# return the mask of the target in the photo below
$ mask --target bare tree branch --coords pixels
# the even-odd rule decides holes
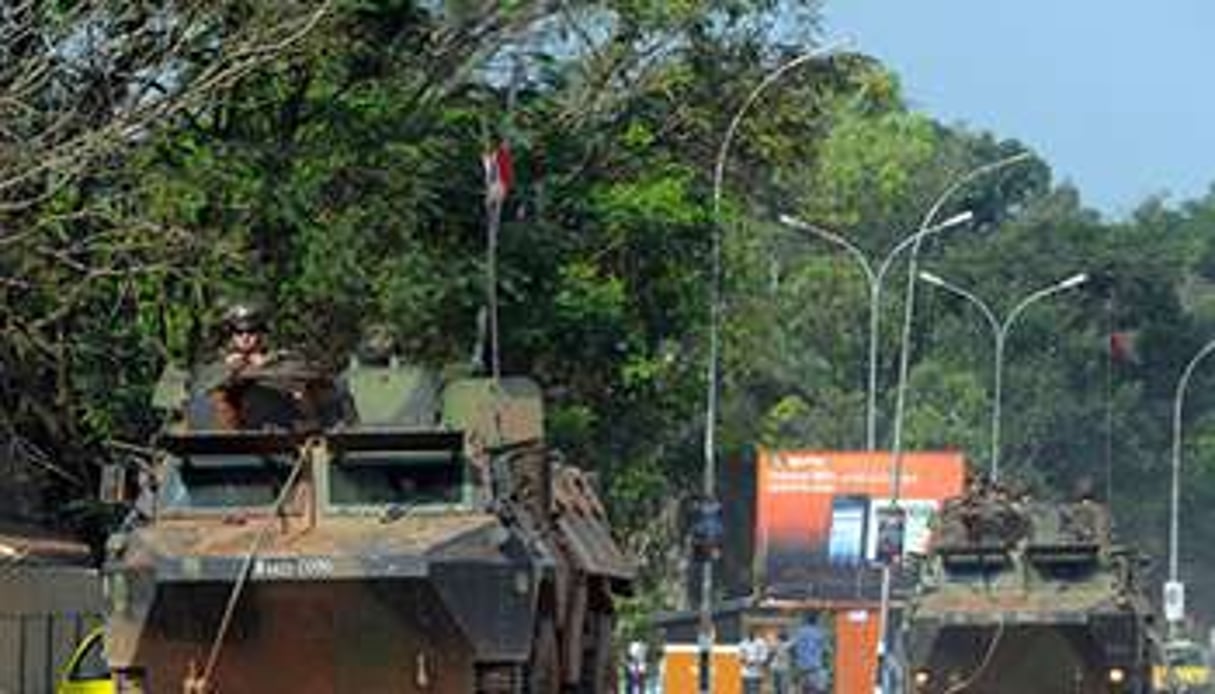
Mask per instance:
[[[318,26],[330,9],[332,0],[315,3],[272,3],[281,13],[225,36],[219,33],[228,2],[207,3],[210,12],[173,4],[155,13],[136,3],[85,4],[74,16],[53,21],[30,8],[0,16],[0,35],[25,37],[26,50],[0,74],[0,137],[0,213],[18,212],[47,199],[47,186],[39,183],[49,176],[58,178],[54,185],[59,188],[104,154],[133,145],[183,110],[198,107],[257,68],[289,51]],[[112,24],[128,14],[143,20],[125,33],[104,36],[107,20]],[[196,55],[212,53],[210,61],[198,64]],[[123,63],[122,69],[113,69],[113,63]]]

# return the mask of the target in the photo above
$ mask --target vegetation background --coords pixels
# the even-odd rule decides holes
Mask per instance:
[[[505,140],[513,154],[516,181],[505,202],[500,259],[503,370],[536,375],[547,391],[551,440],[598,475],[621,535],[644,562],[644,587],[633,607],[637,616],[684,601],[686,514],[702,472],[714,157],[730,118],[765,73],[792,56],[823,43],[813,0],[451,0],[339,0],[52,3],[30,0],[0,9],[0,515],[101,533],[107,516],[92,500],[100,464],[116,455],[112,441],[146,441],[159,423],[147,404],[161,368],[204,359],[222,300],[255,293],[274,305],[276,340],[339,365],[366,324],[388,322],[402,334],[409,358],[431,363],[469,362],[484,296],[485,214],[481,154]],[[933,201],[960,175],[1028,146],[908,110],[895,75],[859,48],[792,70],[754,106],[740,129],[725,172],[725,326],[720,443],[732,538],[723,592],[745,589],[750,489],[749,452],[755,445],[858,449],[865,439],[867,288],[852,258],[774,222],[786,212],[841,233],[877,259],[914,230]],[[1086,207],[1077,191],[1053,182],[1050,163],[1036,157],[960,189],[942,212],[974,211],[976,222],[925,244],[922,266],[973,291],[1002,315],[1031,291],[1083,270],[1093,282],[1027,311],[1011,333],[1006,358],[1002,470],[1042,496],[1058,496],[1084,478],[1111,495],[1119,533],[1165,563],[1172,400],[1181,368],[1215,330],[1215,194],[1170,207],[1149,198],[1129,218],[1109,221]],[[988,465],[993,346],[987,325],[971,306],[922,284],[917,295],[905,440],[910,448],[960,448],[979,469]],[[1215,593],[1215,406],[1210,369],[1199,369],[1188,393],[1184,455],[1182,571],[1198,614],[1208,618]],[[893,264],[881,309],[878,442],[889,446],[905,266]]]

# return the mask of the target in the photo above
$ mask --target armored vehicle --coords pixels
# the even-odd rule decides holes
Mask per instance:
[[[909,688],[916,692],[1053,693],[1146,692],[1151,683],[1152,615],[1140,578],[1141,559],[1134,553],[1112,543],[1106,507],[1088,498],[1072,503],[1034,502],[1027,497],[1015,498],[1003,489],[983,487],[947,503],[938,518],[917,590],[909,602],[903,629],[910,669]]]
[[[105,575],[108,600],[107,651],[118,692],[256,694],[271,692],[606,692],[610,686],[613,596],[629,588],[635,569],[610,536],[608,520],[587,475],[544,444],[541,393],[527,378],[445,379],[428,370],[396,364],[353,364],[342,378],[327,378],[300,364],[277,361],[222,378],[219,385],[184,390],[180,421],[155,441],[132,519],[109,542]],[[223,430],[215,417],[218,398],[238,408],[236,428]]]

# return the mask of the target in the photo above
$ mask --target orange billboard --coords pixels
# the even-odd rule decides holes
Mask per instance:
[[[756,567],[763,586],[794,585],[835,573],[849,574],[871,565],[879,554],[879,516],[890,514],[894,495],[894,454],[884,451],[785,451],[760,449],[757,461]],[[962,493],[965,475],[965,463],[961,452],[909,452],[902,455],[897,514],[903,526],[901,552],[922,552],[926,546],[931,520],[943,500]]]

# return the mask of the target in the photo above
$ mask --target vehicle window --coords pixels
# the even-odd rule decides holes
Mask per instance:
[[[1045,579],[1063,581],[1079,581],[1090,577],[1096,570],[1096,564],[1082,561],[1075,562],[1036,562],[1035,566]]]
[[[949,557],[942,564],[943,569],[949,581],[959,583],[993,584],[999,581],[1011,567],[1011,563],[1006,555],[989,554],[980,559],[964,559],[960,557]]]
[[[169,509],[212,509],[268,506],[273,504],[290,472],[290,463],[285,456],[271,456],[240,454],[207,454],[180,458],[172,465],[162,487],[162,504]]]
[[[464,482],[464,466],[457,455],[449,451],[349,452],[340,457],[330,469],[330,503],[340,506],[452,504],[461,502]]]
[[[69,679],[74,681],[103,679],[109,676],[109,669],[104,650],[104,639],[99,635],[90,638],[87,646],[75,663],[69,675]]]
[[[1205,660],[1204,655],[1200,649],[1196,647],[1183,648],[1169,649],[1166,653],[1166,659],[1169,665],[1176,666],[1200,666],[1205,664]]]

